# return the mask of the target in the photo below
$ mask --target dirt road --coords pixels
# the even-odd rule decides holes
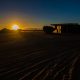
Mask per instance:
[[[56,34],[48,35],[42,32],[25,32],[21,33],[10,34],[12,33],[4,34],[0,34],[0,80],[80,80],[79,78],[80,70],[79,68],[80,64],[80,40],[79,35],[58,35]]]

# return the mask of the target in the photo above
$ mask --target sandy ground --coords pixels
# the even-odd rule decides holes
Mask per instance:
[[[46,34],[43,32],[24,32],[20,33],[10,33],[0,34],[0,80],[80,80],[80,46],[80,35],[75,34],[75,35],[70,34],[62,35],[54,34],[48,35],[50,34]]]

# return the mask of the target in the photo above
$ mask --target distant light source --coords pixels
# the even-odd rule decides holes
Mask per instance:
[[[12,28],[12,30],[16,30],[20,29],[18,25],[13,25]]]

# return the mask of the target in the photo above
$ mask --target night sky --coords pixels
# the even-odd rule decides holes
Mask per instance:
[[[0,0],[0,26],[1,28],[5,26],[9,27],[10,26],[13,24],[16,24],[14,23],[18,24],[24,28],[40,28],[45,25],[48,25],[54,23],[72,23],[70,22],[80,23],[80,0]]]

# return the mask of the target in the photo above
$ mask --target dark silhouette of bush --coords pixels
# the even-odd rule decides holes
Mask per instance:
[[[51,34],[54,30],[54,28],[50,26],[44,26],[43,29],[44,32],[48,34]]]
[[[0,30],[1,33],[5,33],[10,32],[10,30],[6,28],[2,28],[4,29]]]

